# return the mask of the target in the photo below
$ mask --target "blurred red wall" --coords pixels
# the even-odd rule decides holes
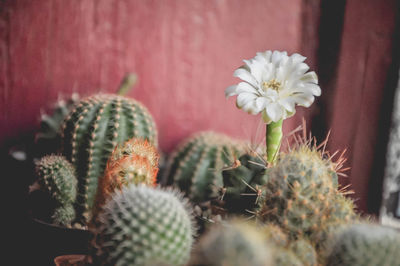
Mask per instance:
[[[162,150],[169,151],[183,138],[196,131],[211,129],[247,139],[255,135],[259,120],[235,108],[234,99],[226,100],[224,96],[224,88],[239,81],[232,77],[233,71],[242,64],[241,60],[253,57],[257,51],[272,49],[286,50],[291,53],[299,51],[301,42],[301,0],[256,0],[245,1],[237,0],[201,1],[196,0],[178,1],[173,0],[163,1],[79,1],[43,0],[39,1],[10,1],[3,4],[0,28],[1,37],[0,96],[0,141],[38,127],[39,109],[47,107],[61,94],[67,96],[74,92],[85,95],[100,91],[115,92],[125,72],[135,72],[139,78],[138,84],[129,95],[143,102],[156,118]]]

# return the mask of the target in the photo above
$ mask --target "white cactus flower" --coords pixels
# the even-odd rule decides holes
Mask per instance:
[[[262,113],[263,121],[267,124],[287,118],[295,114],[295,105],[308,107],[314,102],[314,96],[320,96],[321,90],[318,84],[318,78],[314,71],[308,72],[309,66],[303,62],[306,58],[297,53],[288,56],[287,52],[271,51],[259,53],[253,58],[249,60],[244,60],[244,65],[234,71],[234,76],[239,78],[243,81],[236,85],[228,87],[225,91],[226,97],[237,95],[237,107],[251,114],[255,114]]]

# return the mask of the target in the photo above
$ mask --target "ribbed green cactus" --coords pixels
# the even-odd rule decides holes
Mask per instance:
[[[237,221],[234,221],[226,224],[221,224],[211,227],[211,230],[204,235],[194,250],[194,255],[191,260],[190,266],[218,266],[223,265],[236,266],[241,266],[245,265],[252,266],[267,266],[272,265],[272,254],[270,249],[267,245],[264,236],[260,234],[256,227],[246,223]]]
[[[365,266],[369,265],[396,266],[400,265],[400,233],[394,229],[377,225],[369,224],[354,224],[337,233],[336,237],[332,241],[332,249],[328,258],[327,263],[328,266],[351,266],[356,265]]]
[[[79,100],[79,94],[73,93],[70,98],[65,100],[61,99],[56,102],[50,114],[42,113],[40,119],[40,127],[39,131],[35,134],[35,141],[39,146],[40,152],[44,154],[48,154],[52,152],[56,152],[61,144],[61,138],[60,134],[62,124],[65,118],[74,106]]]
[[[76,198],[77,192],[77,181],[73,167],[64,157],[56,155],[50,155],[42,158],[36,165],[36,171],[39,178],[38,181],[42,189],[48,192],[51,197],[56,201],[58,206],[54,213],[53,217],[56,224],[69,225],[75,217],[75,213],[73,208],[73,204]]]
[[[80,101],[78,105],[69,114],[65,120],[62,128],[63,146],[63,152],[67,159],[70,160],[75,167],[78,179],[78,192],[76,205],[77,221],[85,223],[90,220],[93,206],[98,184],[98,179],[102,177],[108,159],[117,144],[121,144],[133,137],[148,139],[152,144],[157,144],[157,137],[156,128],[152,117],[146,108],[141,104],[135,100],[115,95],[109,95],[99,94],[87,98]]]
[[[94,249],[98,251],[94,256],[97,265],[155,265],[162,263],[169,265],[184,265],[189,259],[194,233],[190,211],[187,207],[187,201],[171,190],[163,190],[152,188],[142,185],[137,186],[132,184],[125,187],[120,191],[116,191],[104,206],[98,217],[99,222],[96,227],[91,229],[95,235]]]
[[[221,204],[229,214],[245,214],[249,215],[255,208],[257,208],[264,198],[262,186],[267,182],[268,178],[267,168],[266,168],[265,163],[258,155],[243,154],[238,160],[235,166],[222,171],[223,179],[223,186],[220,190]]]
[[[263,221],[274,223],[282,227],[284,231],[288,232],[292,239],[299,237],[308,237],[313,241],[315,235],[324,230],[324,226],[332,221],[343,220],[350,219],[354,214],[353,210],[344,202],[343,201],[336,185],[337,177],[335,173],[334,165],[329,159],[323,159],[321,153],[315,149],[305,145],[300,145],[288,153],[281,154],[275,166],[270,169],[268,182],[265,187],[265,198],[260,209],[257,212],[257,218]]]
[[[194,135],[183,141],[171,155],[168,163],[166,177],[165,179],[167,184],[173,184],[181,190],[194,202],[202,202],[218,196],[218,190],[222,185],[222,177],[221,170],[225,167],[232,165],[237,157],[241,153],[244,148],[243,144],[224,135],[212,132],[202,132]]]

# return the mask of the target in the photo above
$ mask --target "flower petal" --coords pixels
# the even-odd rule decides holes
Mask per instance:
[[[237,89],[238,85],[234,85],[227,87],[225,90],[225,97],[227,98],[234,95],[238,94]]]
[[[312,93],[315,96],[320,96],[321,94],[321,88],[316,84],[311,83],[307,83],[305,86],[304,91],[308,91]]]
[[[266,106],[270,103],[270,99],[269,101],[266,97],[258,97],[255,101],[256,106],[259,111],[260,109],[260,111],[266,108]]]
[[[289,96],[289,97],[284,98],[279,100],[279,104],[283,106],[287,111],[291,113],[295,111],[295,102],[294,98]]]
[[[253,87],[253,86],[248,83],[244,82],[240,82],[237,86],[236,90],[237,94],[244,93],[249,93],[258,94],[258,93],[257,89]]]
[[[296,102],[297,104],[301,106],[308,107],[312,104],[314,100],[314,96],[312,94],[304,93],[299,93],[292,96],[292,97]]]
[[[234,76],[239,78],[247,82],[255,87],[258,85],[256,80],[251,74],[249,71],[243,68],[240,68],[236,69],[233,75]]]
[[[318,84],[318,78],[315,72],[313,71],[311,72],[309,72],[304,75],[300,78],[301,81],[313,83]]]
[[[253,102],[256,97],[257,96],[251,93],[240,93],[237,97],[237,105],[240,109],[241,108],[247,104],[249,102]]]
[[[263,110],[262,113],[262,118],[264,122],[264,123],[268,124],[272,122],[272,121],[268,115],[267,116],[266,110]]]
[[[267,115],[269,116],[271,120],[275,122],[279,121],[282,117],[284,113],[284,111],[281,106],[277,103],[269,103],[271,104],[267,105],[266,110]]]

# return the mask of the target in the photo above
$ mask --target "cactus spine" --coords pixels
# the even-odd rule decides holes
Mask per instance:
[[[220,194],[222,203],[221,204],[229,214],[245,214],[249,215],[255,208],[259,207],[259,203],[262,202],[264,196],[261,187],[267,182],[268,178],[267,169],[263,160],[256,155],[244,154],[238,160],[235,165],[222,171],[223,179],[223,186],[220,190]]]
[[[161,190],[142,185],[137,186],[132,184],[124,187],[121,191],[116,191],[104,206],[99,215],[98,224],[92,229],[96,239],[94,247],[97,251],[95,257],[99,265],[155,265],[160,262],[169,265],[183,265],[188,261],[192,243],[194,231],[190,212],[186,206],[187,201],[171,190]]]
[[[108,160],[105,172],[104,177],[100,179],[98,190],[95,202],[96,206],[94,216],[105,202],[108,197],[117,190],[121,190],[123,186],[130,184],[143,184],[153,186],[156,184],[156,178],[158,171],[158,162],[159,156],[156,148],[146,140],[133,138],[122,145],[116,147]]]
[[[75,217],[75,213],[73,207],[77,192],[77,180],[75,176],[75,172],[73,167],[64,157],[56,155],[50,155],[42,158],[36,165],[36,171],[39,178],[38,181],[41,187],[49,193],[52,198],[56,201],[58,206],[54,213],[53,217],[56,224],[65,225],[69,225]]]
[[[157,137],[155,125],[153,119],[147,109],[141,104],[135,100],[115,95],[107,95],[101,94],[89,97],[80,101],[80,102],[64,121],[62,133],[63,139],[63,152],[67,159],[70,160],[75,167],[78,179],[78,191],[76,207],[77,217],[77,221],[85,223],[90,219],[98,184],[98,179],[103,175],[107,161],[113,150],[119,144],[121,144],[133,137],[137,137],[147,139],[152,143],[157,144]]]
[[[173,184],[185,193],[186,196],[196,203],[206,201],[213,197],[218,196],[218,190],[222,185],[222,176],[221,172],[222,168],[229,166],[234,162],[237,155],[240,154],[244,147],[244,145],[224,135],[212,132],[202,132],[194,135],[183,141],[173,153],[169,159],[166,176],[167,184]]]
[[[372,224],[354,224],[338,232],[332,242],[331,251],[327,261],[327,266],[372,265],[382,265],[389,266],[400,265],[400,254],[399,250],[400,246],[400,233],[394,229]]]
[[[355,216],[352,203],[347,201],[343,201],[343,196],[338,190],[336,185],[337,181],[337,176],[335,172],[335,166],[332,161],[323,159],[321,153],[314,148],[301,144],[290,152],[281,154],[275,166],[270,169],[269,174],[269,180],[265,187],[265,198],[260,208],[257,212],[257,217],[262,221],[275,223],[281,227],[284,231],[288,232],[291,238],[305,237],[310,239],[314,244],[317,237],[324,229],[326,224],[333,222],[338,223],[345,223]]]

